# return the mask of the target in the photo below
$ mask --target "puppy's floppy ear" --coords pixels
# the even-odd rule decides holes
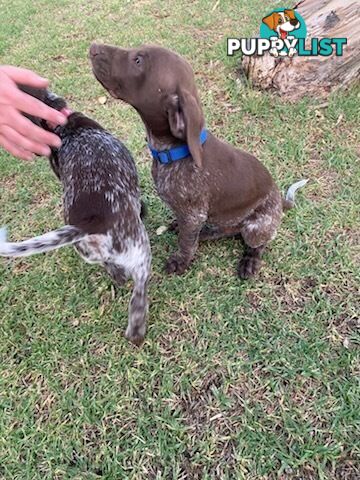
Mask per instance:
[[[18,88],[25,93],[34,97],[43,102],[44,102],[46,97],[47,91],[45,88],[38,88],[26,85],[21,84],[17,84]]]
[[[264,23],[273,31],[276,25],[276,16],[275,12],[270,15],[266,17],[263,18],[262,21]]]
[[[175,137],[186,141],[194,161],[197,167],[201,168],[203,161],[203,149],[199,139],[204,121],[202,110],[200,105],[198,99],[187,90],[181,90],[176,94],[169,96],[169,100],[167,110],[169,124],[171,132]]]
[[[17,84],[18,88],[25,93],[43,102],[45,101],[47,90],[45,89],[38,88],[20,84]],[[41,119],[37,117],[33,116],[29,114],[23,113],[24,116],[30,120],[36,125],[38,126],[42,126]]]
[[[295,13],[296,12],[292,9],[287,9],[283,11],[285,12],[284,13],[288,15],[291,18],[289,19],[294,19],[296,18]]]
[[[53,108],[59,111],[67,107],[67,102],[63,98],[58,96],[52,92],[48,90],[46,92],[46,97],[44,101],[44,103],[52,108]]]
[[[67,106],[66,102],[63,98],[59,97],[50,91],[46,89],[42,89],[29,86],[25,85],[18,84],[19,89],[25,93],[32,96],[37,99],[41,101],[47,105],[59,111]],[[46,121],[28,114],[22,114],[29,119],[35,124],[44,128],[48,130],[48,125]]]

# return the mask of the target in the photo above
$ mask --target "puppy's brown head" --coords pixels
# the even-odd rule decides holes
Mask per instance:
[[[199,136],[204,124],[204,119],[195,84],[193,72],[188,62],[172,51],[157,46],[146,46],[130,49],[123,49],[105,45],[92,44],[90,48],[90,57],[94,74],[97,79],[113,97],[120,99],[133,106],[140,114],[146,126],[153,136],[157,138],[173,138],[185,141],[188,145],[196,165],[202,166],[202,148],[199,141]]]

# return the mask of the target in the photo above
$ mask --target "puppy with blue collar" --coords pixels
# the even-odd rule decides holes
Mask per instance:
[[[192,69],[186,60],[168,49],[146,45],[139,48],[124,49],[106,45],[93,44],[90,49],[90,57],[94,74],[97,79],[114,98],[120,99],[134,107],[140,115],[145,126],[148,142],[153,159],[152,174],[158,194],[175,214],[178,233],[178,249],[166,261],[166,271],[170,273],[183,274],[194,259],[199,241],[230,236],[241,236],[245,244],[245,252],[239,263],[238,273],[241,278],[250,278],[258,272],[262,255],[267,245],[276,235],[284,210],[293,206],[295,191],[307,182],[303,181],[295,184],[289,189],[287,196],[283,198],[270,173],[260,161],[252,155],[217,138],[207,128]]]

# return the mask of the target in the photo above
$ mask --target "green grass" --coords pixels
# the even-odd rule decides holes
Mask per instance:
[[[68,98],[72,107],[89,114],[124,140],[136,158],[143,190],[150,211],[147,223],[154,257],[149,328],[144,346],[140,350],[124,341],[130,286],[115,294],[109,279],[97,268],[88,267],[70,248],[22,260],[0,262],[0,479],[181,479],[359,479],[359,317],[358,219],[359,215],[359,87],[331,95],[328,107],[317,112],[317,101],[304,99],[295,106],[236,81],[237,58],[226,57],[226,36],[248,36],[257,31],[260,17],[279,2],[220,1],[213,13],[214,1],[96,1],[1,0],[0,61],[30,68],[51,79],[52,89]],[[95,40],[126,46],[152,42],[175,49],[189,59],[194,68],[209,128],[222,138],[254,153],[266,164],[282,189],[300,178],[309,177],[312,181],[298,196],[297,207],[286,216],[276,239],[266,253],[263,269],[256,281],[242,282],[234,275],[241,250],[238,241],[230,240],[202,244],[192,267],[183,277],[167,277],[162,269],[165,259],[175,247],[176,239],[170,232],[158,237],[154,231],[169,221],[171,214],[154,193],[142,125],[134,110],[109,98],[104,106],[97,101],[105,92],[92,76],[86,55],[89,43]],[[61,189],[44,158],[32,163],[20,162],[0,151],[0,224],[7,224],[12,239],[20,240],[61,226]]]

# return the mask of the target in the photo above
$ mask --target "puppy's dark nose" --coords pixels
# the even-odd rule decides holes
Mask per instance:
[[[298,21],[297,19],[292,19],[291,18],[290,23],[292,26],[297,26],[299,22]]]
[[[100,53],[100,46],[98,44],[94,43],[92,43],[90,47],[90,56],[94,57]]]

